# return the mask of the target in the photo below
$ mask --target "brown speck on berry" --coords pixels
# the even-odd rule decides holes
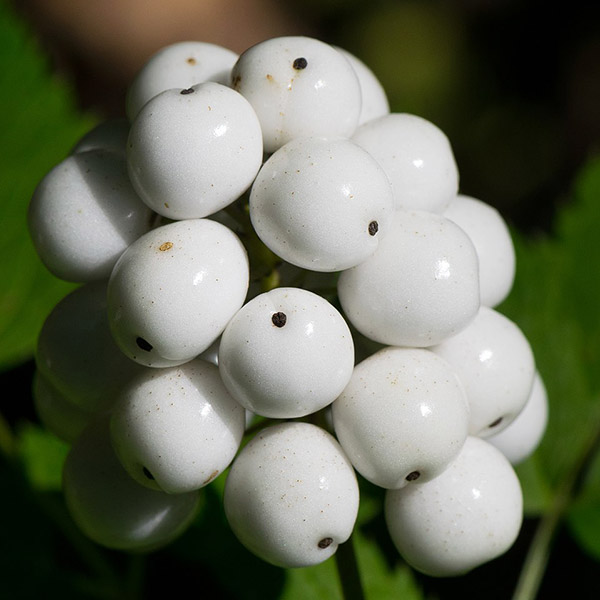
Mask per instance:
[[[158,251],[164,252],[169,250],[173,247],[173,243],[169,241],[167,241],[160,245],[158,249],[160,250]]]
[[[333,543],[333,539],[331,537],[328,537],[324,538],[318,542],[318,546],[320,549],[324,549],[328,547]]]
[[[372,236],[376,235],[378,231],[378,222],[376,221],[371,221],[368,226],[368,233]]]
[[[185,95],[190,94],[194,92],[194,89],[192,88],[187,88],[180,91],[181,96],[182,95]]]
[[[500,417],[497,419],[489,425],[489,428],[493,428],[496,427],[502,422],[503,418],[501,417]]]

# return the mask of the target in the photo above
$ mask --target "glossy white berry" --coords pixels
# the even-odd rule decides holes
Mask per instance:
[[[345,49],[336,46],[336,49],[342,53],[350,62],[359,80],[361,91],[362,102],[358,125],[382,116],[389,114],[390,110],[389,102],[386,91],[381,83],[369,66],[356,56]]]
[[[223,384],[217,367],[201,359],[196,359],[178,367],[150,370],[131,382],[121,393],[111,415],[111,437],[114,449],[127,472],[140,484],[169,493],[182,493],[205,487],[228,467],[239,448],[245,428],[245,411],[231,396]]]
[[[532,455],[539,445],[546,430],[548,419],[548,400],[546,388],[540,374],[536,372],[532,389],[524,408],[510,424],[503,430],[496,434],[489,436],[487,440],[501,451],[513,465],[520,464]]]
[[[260,238],[275,254],[294,265],[314,271],[338,271],[357,265],[373,254],[384,236],[393,212],[392,189],[383,170],[369,154],[349,139],[312,137],[293,140],[276,151],[263,165],[252,187],[249,202],[252,225]]]
[[[209,216],[233,202],[250,187],[262,163],[263,153],[261,128],[253,108],[242,95],[222,84],[207,82],[183,89],[173,89],[162,92],[146,103],[132,123],[128,140],[128,165],[131,182],[145,203],[156,212],[170,219],[188,219]]]
[[[454,367],[465,387],[470,407],[469,434],[487,437],[504,429],[522,410],[530,395],[535,373],[535,362],[531,346],[520,328],[512,321],[502,314],[491,308],[482,306],[474,320],[463,330],[431,349],[445,359]]]
[[[336,552],[338,545],[348,540],[356,521],[359,499],[358,483],[352,467],[336,440],[324,430],[314,425],[300,422],[287,422],[263,429],[244,447],[233,463],[226,482],[224,498],[225,514],[233,532],[244,546],[264,560],[278,566],[289,568],[308,566],[323,562]]]
[[[385,517],[391,538],[404,560],[415,569],[430,576],[447,577],[461,575],[501,555],[511,547],[521,528],[523,500],[519,481],[511,465],[501,452],[484,440],[476,437],[468,437],[460,454],[441,475],[429,482],[386,492],[385,505]]]
[[[345,316],[367,338],[388,345],[426,347],[437,343],[463,329],[475,316],[480,305],[477,255],[472,242],[461,228],[444,216],[422,211],[406,211],[397,209],[387,233],[372,256],[359,265],[342,272],[338,281],[338,294]]]
[[[98,544],[112,549],[141,552],[153,551],[170,543],[188,528],[197,513],[199,498],[197,491],[175,495],[171,495],[141,486],[127,474],[116,457],[110,442],[108,418],[104,417],[90,423],[71,448],[63,467],[63,492],[68,510],[74,522],[85,535]]]
[[[120,154],[125,157],[130,124],[126,118],[117,117],[105,119],[96,125],[80,138],[73,148],[71,153],[76,153],[99,149],[109,150]]]
[[[380,487],[398,489],[412,482],[421,483],[439,475],[458,454],[468,434],[468,418],[469,410],[464,390],[453,369],[442,359],[427,349],[387,347],[377,352],[357,365],[348,385],[332,406],[333,423],[338,440],[357,471],[367,479]]]
[[[362,124],[351,138],[370,153],[381,165],[388,176],[394,190],[395,206],[399,208],[429,211],[437,213],[443,212],[458,192],[459,175],[452,148],[446,135],[435,125],[422,117],[407,113],[391,113]]]
[[[62,440],[70,444],[74,443],[90,421],[95,417],[94,413],[89,413],[70,401],[60,392],[51,383],[40,371],[36,370],[33,377],[32,398],[36,414],[45,428]]]
[[[124,250],[141,235],[151,228],[153,213],[141,200],[134,190],[128,177],[125,159],[121,154],[101,149],[97,149],[70,155],[53,168],[36,187],[29,206],[28,217],[29,230],[39,257],[51,273],[60,279],[76,282],[86,282],[107,278],[116,261]]]
[[[220,335],[231,318],[244,303],[249,281],[249,268],[247,254],[238,237],[226,227],[208,219],[193,219],[168,223],[149,232],[128,248],[115,266],[108,284],[108,307],[109,323],[118,345],[127,356],[142,364],[155,367],[174,366],[188,361],[205,351]]]
[[[229,84],[231,70],[239,55],[228,48],[215,44],[199,41],[180,41],[164,47],[150,57],[138,72],[128,88],[125,103],[126,116],[132,122],[146,102],[163,91],[176,88],[181,89],[189,88],[197,84],[211,81],[225,85]]]
[[[246,97],[255,109],[261,124],[265,152],[270,154],[286,143],[298,137],[313,136],[352,136],[357,126],[361,108],[361,92],[359,80],[349,61],[330,45],[310,37],[302,36],[283,36],[260,42],[242,53],[232,70],[231,86]]]
[[[497,306],[508,296],[514,281],[516,266],[515,250],[510,232],[506,223],[496,208],[475,198],[463,195],[458,195],[445,210],[444,215],[455,222],[469,235],[476,249],[479,261],[479,272],[481,296],[481,303],[486,306],[493,307]]]
[[[354,347],[351,333],[344,319],[334,306],[316,293],[297,288],[277,288],[253,298],[232,318],[222,335],[219,352],[219,369],[224,382],[231,393],[245,408],[259,415],[275,418],[295,418],[316,412],[332,402],[342,391],[351,377],[354,364]]]
[[[37,340],[35,359],[37,368],[54,388],[71,403],[88,413],[103,412],[109,410],[114,402],[116,393],[131,377],[145,370],[143,366],[134,362],[120,351],[111,333],[107,315],[107,281],[99,281],[82,285],[71,292],[57,303],[45,320]]]

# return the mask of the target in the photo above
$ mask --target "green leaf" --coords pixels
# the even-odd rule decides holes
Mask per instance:
[[[353,534],[358,570],[361,577],[366,600],[422,600],[423,596],[415,580],[412,570],[397,557],[397,561],[390,565],[376,540],[368,538],[357,527]],[[286,583],[280,600],[303,600],[307,598],[327,598],[333,600],[342,600],[343,598],[334,556],[319,565],[300,569],[286,570]]]
[[[356,533],[356,546],[357,558],[367,599],[372,600],[420,600],[424,597],[416,582],[413,570],[400,560],[399,554],[393,565],[389,565],[380,545],[376,541],[363,536],[358,529]]]
[[[38,426],[26,421],[19,428],[17,439],[18,452],[23,464],[25,474],[32,488],[39,491],[61,491],[62,467],[70,446],[52,434]]]
[[[280,597],[281,600],[304,600],[307,598],[327,598],[331,600],[343,600],[335,564],[335,558],[332,557],[323,563],[314,566],[297,569],[288,569],[286,572],[285,584]]]
[[[557,490],[569,489],[566,520],[577,541],[593,555],[600,558],[600,520],[597,516],[600,509],[600,459],[591,460],[599,445],[590,446],[590,442],[600,429],[600,337],[600,275],[598,269],[600,262],[600,157],[593,157],[575,180],[571,194],[558,215],[554,233],[533,239],[514,236],[517,255],[517,275],[513,290],[505,303],[498,309],[517,323],[531,342],[538,367],[547,388],[549,403],[549,419],[547,431],[535,455],[517,469],[524,488],[526,509],[530,515],[548,511]],[[575,479],[583,479],[574,489],[568,482]]]
[[[0,299],[0,369],[7,369],[30,357],[43,321],[56,302],[74,286],[56,279],[45,269],[34,250],[26,224],[27,207],[36,185],[48,171],[65,157],[79,137],[91,128],[94,121],[90,116],[80,114],[75,105],[73,92],[66,83],[53,76],[46,59],[26,27],[10,9],[8,3],[2,2],[0,6],[0,89],[4,91],[0,98],[0,145],[4,150],[3,158],[0,162],[0,220],[3,232],[0,242],[0,277],[3,283]]]

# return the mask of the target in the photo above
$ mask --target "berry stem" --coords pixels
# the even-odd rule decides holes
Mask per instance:
[[[335,560],[344,600],[365,600],[365,597],[361,580],[359,568],[354,547],[353,535],[344,543],[339,545],[335,555]]]
[[[595,425],[572,468],[559,487],[549,507],[541,518],[532,540],[519,577],[512,600],[534,600],[537,596],[550,555],[552,543],[559,525],[581,486],[589,467],[600,448],[600,415],[596,415]]]

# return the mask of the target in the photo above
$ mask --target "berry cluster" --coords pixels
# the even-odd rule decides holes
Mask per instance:
[[[150,550],[171,542],[195,517],[200,490],[227,471],[223,504],[229,525],[242,544],[264,560],[286,568],[324,562],[353,533],[359,505],[359,476],[385,489],[385,516],[391,538],[408,564],[431,576],[459,575],[505,552],[516,539],[522,520],[522,493],[512,465],[532,454],[545,430],[547,401],[530,345],[518,326],[494,308],[510,293],[515,271],[515,256],[508,227],[494,207],[459,193],[458,171],[448,138],[434,124],[416,115],[391,112],[385,92],[370,69],[347,51],[306,36],[271,38],[239,54],[213,44],[188,42],[171,45],[152,56],[129,86],[125,119],[105,121],[87,134],[37,186],[28,213],[30,232],[41,260],[56,277],[81,284],[52,310],[41,329],[36,352],[35,404],[42,423],[72,446],[64,466],[64,493],[70,513],[83,532],[99,544],[123,550]]]

